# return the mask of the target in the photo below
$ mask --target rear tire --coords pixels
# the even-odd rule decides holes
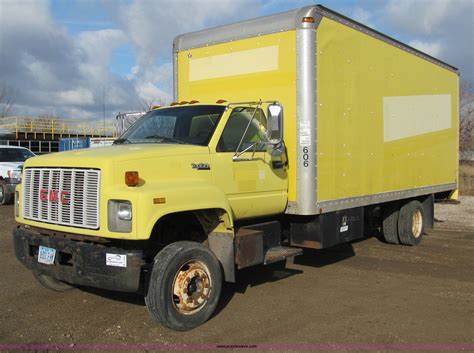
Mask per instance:
[[[0,180],[0,205],[6,205],[11,203],[13,198],[13,196],[12,194],[8,192],[8,188],[5,182],[6,181]]]
[[[383,220],[382,224],[384,240],[388,243],[393,244],[399,244],[398,226],[399,216],[399,203],[392,203],[388,204],[384,207],[383,214]]]
[[[69,290],[74,289],[74,287],[64,282],[55,279],[49,276],[33,272],[33,274],[37,281],[44,287],[51,290],[59,292],[64,292]]]
[[[187,241],[180,241],[168,245],[155,256],[145,301],[150,314],[154,320],[171,329],[183,331],[194,328],[206,322],[212,315],[219,301],[222,283],[222,274],[220,264],[212,252],[206,247],[198,243]]]
[[[398,225],[398,231],[399,237],[401,244],[405,245],[412,246],[418,245],[423,237],[424,233],[424,229],[425,217],[423,207],[421,203],[416,200],[412,200],[403,205],[400,210]]]

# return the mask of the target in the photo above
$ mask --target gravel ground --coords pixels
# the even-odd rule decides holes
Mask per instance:
[[[6,344],[32,343],[37,344],[66,344],[73,348],[85,344],[147,343],[154,344],[258,344],[274,344],[469,344],[474,349],[474,197],[462,197],[460,205],[436,204],[436,217],[439,221],[418,247],[405,247],[385,244],[375,237],[326,250],[310,251],[288,263],[286,269],[258,267],[240,271],[237,284],[225,284],[219,307],[214,317],[199,328],[186,332],[176,332],[166,329],[151,321],[142,298],[136,295],[81,288],[63,293],[51,292],[37,284],[32,275],[15,259],[12,249],[11,233],[15,226],[12,206],[0,207],[0,247],[2,254],[0,261],[0,346],[7,350]],[[350,350],[349,346],[341,346],[341,351]],[[291,346],[280,346],[292,350]]]

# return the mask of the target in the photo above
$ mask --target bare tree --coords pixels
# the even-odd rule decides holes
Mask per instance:
[[[151,99],[147,99],[143,98],[139,100],[138,109],[141,111],[145,112],[149,111],[155,106],[162,106],[167,105],[167,102],[161,97],[157,97],[159,98]]]
[[[474,116],[474,92],[472,84],[467,82],[462,82],[460,89],[460,112],[459,135],[459,145],[460,159],[468,158],[468,155],[474,147],[473,144]]]
[[[11,111],[12,108],[15,103],[16,97],[16,90],[12,87],[7,84],[3,83],[0,83],[0,118],[6,117]]]

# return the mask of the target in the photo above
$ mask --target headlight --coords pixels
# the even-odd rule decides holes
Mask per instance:
[[[132,207],[130,203],[131,202],[122,202],[118,203],[117,217],[121,220],[127,221],[131,221],[132,219]]]
[[[15,217],[19,217],[19,202],[20,204],[19,196],[19,192],[17,191],[15,191],[14,209],[15,213]]]
[[[132,228],[132,205],[130,201],[122,200],[108,200],[108,227],[109,231],[116,232],[131,232]]]

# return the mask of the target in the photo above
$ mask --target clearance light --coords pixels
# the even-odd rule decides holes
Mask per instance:
[[[192,100],[188,103],[191,104],[199,103],[200,102],[196,100]]]
[[[218,104],[226,103],[227,101],[228,100],[220,99],[215,102]]]
[[[134,187],[138,185],[139,183],[139,173],[136,171],[128,171],[126,172],[125,173],[125,182],[127,186]]]
[[[158,105],[154,105],[156,106],[152,106],[152,110],[155,110],[160,108],[162,106]]]
[[[153,201],[154,204],[162,204],[166,203],[166,199],[165,197],[162,197],[158,198],[154,198]]]
[[[302,22],[305,23],[314,23],[315,21],[313,17],[303,17]]]
[[[169,105],[172,106],[180,105],[179,104],[179,102],[173,102]]]
[[[181,105],[187,104],[190,102],[186,101],[182,101],[178,103]]]

